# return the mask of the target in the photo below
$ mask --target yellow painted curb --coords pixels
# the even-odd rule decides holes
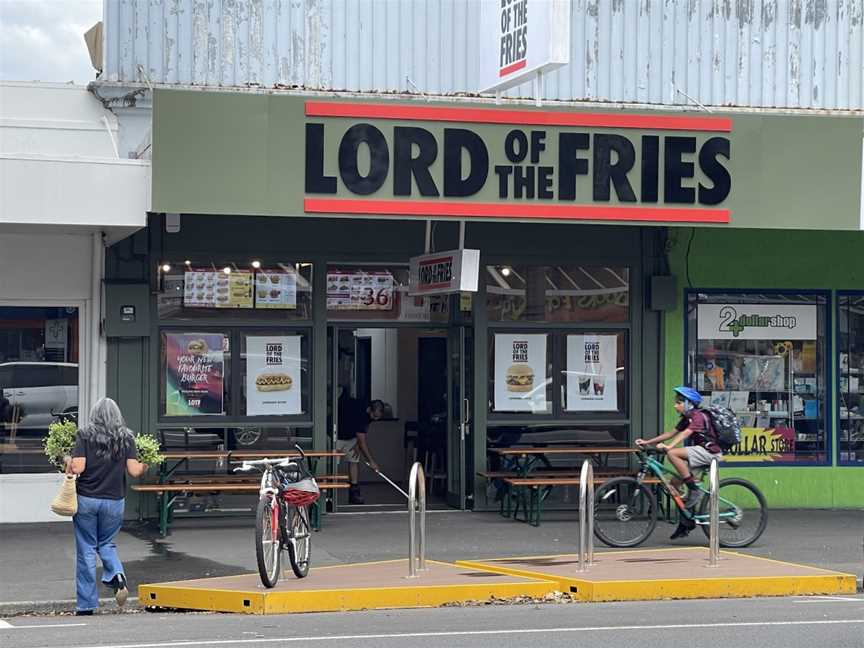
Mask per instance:
[[[423,585],[421,577],[409,585],[369,588],[307,589],[290,591],[255,589],[209,589],[205,587],[190,587],[182,582],[139,585],[139,602],[141,606],[258,614],[269,614],[307,612],[348,611],[370,609],[431,607],[449,604],[512,598],[525,596],[540,598],[558,589],[557,581],[529,578],[525,582],[440,585]],[[360,564],[352,564],[317,568],[324,569],[356,567]],[[456,568],[453,563],[426,562]],[[381,561],[377,563],[361,563],[364,565],[398,561]]]
[[[621,580],[592,580],[590,571],[582,573],[578,576],[563,576],[541,568],[531,569],[500,565],[497,560],[530,560],[568,557],[573,554],[524,558],[493,559],[488,562],[474,561],[456,561],[456,565],[470,569],[491,571],[507,575],[552,580],[556,581],[561,591],[568,593],[577,600],[593,602],[643,600],[721,598],[747,598],[751,597],[838,594],[854,594],[857,590],[856,579],[854,575],[732,552],[721,552],[749,559],[767,560],[782,565],[798,568],[805,567],[819,573],[811,575],[788,575],[721,577],[712,576],[708,570],[698,578],[668,578]],[[655,551],[651,549],[606,553],[630,553]],[[677,551],[675,549],[662,549],[657,552]]]

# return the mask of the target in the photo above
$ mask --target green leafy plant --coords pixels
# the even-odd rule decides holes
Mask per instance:
[[[44,451],[50,462],[61,471],[65,471],[65,463],[66,457],[70,456],[74,448],[77,432],[77,425],[69,420],[64,422],[56,422],[49,424],[49,431],[43,442]],[[139,461],[150,466],[161,463],[164,459],[160,452],[159,441],[151,434],[135,434],[135,440]]]

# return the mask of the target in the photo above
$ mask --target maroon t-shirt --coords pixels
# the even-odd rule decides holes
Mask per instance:
[[[693,445],[698,445],[704,447],[709,453],[715,454],[723,452],[717,442],[716,434],[707,414],[698,408],[694,408],[689,412],[683,415],[676,427],[676,430],[683,431],[689,428],[692,433],[689,439]]]

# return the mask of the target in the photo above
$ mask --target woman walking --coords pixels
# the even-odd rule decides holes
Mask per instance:
[[[126,490],[126,473],[134,477],[141,476],[148,467],[138,461],[135,441],[132,433],[127,427],[117,404],[111,398],[101,398],[92,408],[88,425],[78,431],[72,456],[67,465],[67,472],[78,475],[77,484],[78,512],[73,518],[76,544],[76,563],[77,615],[91,615],[98,606],[98,592],[96,580],[96,555],[100,557],[103,567],[102,583],[113,590],[118,605],[123,606],[128,595],[125,573],[117,552],[115,538],[122,525]]]

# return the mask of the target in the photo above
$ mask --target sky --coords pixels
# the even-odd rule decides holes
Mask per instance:
[[[66,82],[72,81],[83,85],[95,79],[96,72],[91,65],[83,34],[102,18],[102,0],[0,0],[0,80]]]

